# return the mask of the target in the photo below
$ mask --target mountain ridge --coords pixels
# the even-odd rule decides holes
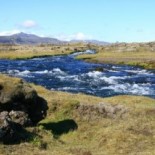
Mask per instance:
[[[3,44],[20,44],[18,45],[26,44],[31,44],[29,45],[38,44],[57,44],[74,43],[79,43],[81,42],[89,44],[89,43],[93,44],[102,45],[106,45],[110,43],[102,41],[94,40],[79,40],[63,41],[55,38],[45,37],[41,37],[34,34],[29,34],[21,32],[19,33],[8,36],[0,36],[0,43]]]
[[[90,44],[103,45],[109,45],[110,43],[103,41],[92,39],[94,40],[72,40],[69,42],[74,43],[78,43],[83,42],[89,44],[90,42]]]
[[[29,34],[21,32],[21,33],[14,34],[9,36],[0,36],[0,43],[7,44],[60,44],[64,43],[64,42],[54,38],[43,37],[39,37],[39,36],[33,34]]]

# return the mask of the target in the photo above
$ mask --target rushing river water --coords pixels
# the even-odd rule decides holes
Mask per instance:
[[[99,96],[106,97],[110,96],[123,94],[138,95],[142,95],[149,96],[155,98],[155,71],[150,71],[135,67],[128,66],[124,65],[99,64],[89,63],[79,60],[74,59],[77,53],[66,56],[57,56],[42,58],[37,58],[26,60],[0,60],[0,72],[14,76],[20,77],[30,82],[44,86],[49,89],[77,93],[79,92]],[[103,69],[103,71],[95,71],[98,67]],[[86,51],[86,53],[94,53],[91,51]]]

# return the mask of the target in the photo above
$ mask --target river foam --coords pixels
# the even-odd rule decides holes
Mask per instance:
[[[79,60],[73,58],[78,55],[84,53],[78,52],[79,53],[74,53],[68,56],[59,56],[43,58],[37,58],[26,60],[0,60],[0,72],[6,74],[22,78],[30,82],[34,82],[36,84],[42,85],[51,90],[58,90],[70,92],[75,93],[80,93],[78,92],[99,96],[106,97],[116,95],[126,94],[133,95],[143,95],[150,96],[155,98],[155,72],[135,67],[128,66],[124,65],[97,64],[89,63]],[[87,50],[89,51],[85,51],[85,54],[94,54],[94,51]],[[101,71],[97,71],[97,68],[101,68]]]

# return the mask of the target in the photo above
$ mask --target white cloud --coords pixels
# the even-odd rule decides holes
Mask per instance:
[[[75,38],[77,40],[84,40],[88,38],[90,38],[90,36],[86,36],[86,35],[80,32],[81,33],[78,33],[74,35],[73,34],[73,38]]]
[[[19,29],[15,29],[13,30],[5,31],[1,31],[0,34],[0,36],[8,36],[22,32],[31,34],[35,34],[41,37],[51,37],[56,38],[60,40],[66,41],[75,40],[90,40],[94,38],[90,35],[85,35],[84,33],[80,32],[75,34],[69,35],[64,34],[54,35],[50,36],[52,35],[45,35],[37,34],[31,31]]]
[[[12,30],[10,31],[4,31],[0,32],[0,36],[8,36],[22,32],[19,30]]]
[[[22,27],[27,28],[32,28],[37,26],[37,23],[35,21],[31,20],[27,20],[22,23],[21,24]]]
[[[78,32],[78,33],[70,35],[60,34],[61,35],[52,36],[60,40],[68,41],[73,40],[89,40],[93,38],[91,35],[87,35],[81,32]]]

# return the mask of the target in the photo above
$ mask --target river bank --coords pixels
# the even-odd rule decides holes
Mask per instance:
[[[127,96],[127,95],[105,98],[96,97],[82,94],[73,94],[64,92],[54,91],[49,91],[43,87],[32,84],[30,85],[37,91],[38,95],[44,98],[48,103],[48,111],[47,116],[43,121],[39,123],[37,127],[30,127],[25,130],[31,132],[33,136],[29,140],[25,141],[20,144],[12,145],[6,145],[0,144],[0,154],[31,154],[29,155],[38,154],[47,154],[56,155],[61,154],[65,155],[86,154],[94,155],[103,154],[113,154],[117,155],[122,154],[154,154],[155,150],[154,146],[155,144],[155,127],[154,120],[155,122],[154,111],[155,111],[154,106],[155,100],[147,97],[137,96]],[[118,116],[113,118],[107,115],[102,115],[105,117],[102,117],[97,113],[89,108],[93,109],[93,106],[101,107],[101,105],[105,105],[112,110],[111,108],[119,105],[119,107],[127,109],[124,111],[123,118],[118,112]],[[0,74],[0,81],[5,88],[6,81],[18,82],[17,78],[11,78]],[[80,105],[85,107],[88,111],[87,112],[79,109]],[[76,125],[76,128],[73,126]]]
[[[124,43],[113,44],[106,46],[93,46],[97,53],[93,55],[81,55],[77,56],[77,59],[82,59],[88,62],[98,63],[111,64],[123,64],[128,65],[141,67],[147,69],[155,69],[155,44],[154,42],[150,43],[131,43],[130,44]]]
[[[43,45],[45,44],[37,45],[8,45],[2,44],[4,45],[0,45],[0,59],[8,59],[12,60],[23,59],[29,59],[41,57],[44,57],[60,55],[67,55],[73,53],[73,51],[85,51],[87,49],[87,45],[85,44],[75,44],[57,45]]]
[[[77,52],[69,55],[61,56],[57,56],[36,58],[24,60],[0,60],[1,67],[0,68],[0,73],[7,74],[13,76],[22,78],[29,82],[35,83],[35,84],[43,86],[50,90],[54,90],[61,91],[76,93],[83,93],[96,96],[105,97],[113,96],[118,95],[134,95],[147,96],[155,98],[155,75],[153,71],[146,70],[141,68],[124,65],[103,64],[91,63],[75,59],[77,55],[82,55],[86,53],[90,55],[94,55],[94,51],[88,50],[84,52]]]
[[[44,57],[60,55],[67,55],[72,53],[75,51],[84,51],[88,49],[92,49],[96,51],[96,54],[92,55],[86,54],[77,56],[77,59],[82,59],[88,62],[98,63],[109,64],[122,64],[141,67],[147,69],[155,69],[155,49],[154,42],[150,43],[141,43],[125,44],[127,43],[114,44],[103,46],[99,45],[87,44],[80,43],[76,44],[56,45],[38,45],[34,46],[28,45],[0,45],[0,59],[14,59],[12,60],[21,59],[28,59],[40,57]]]

